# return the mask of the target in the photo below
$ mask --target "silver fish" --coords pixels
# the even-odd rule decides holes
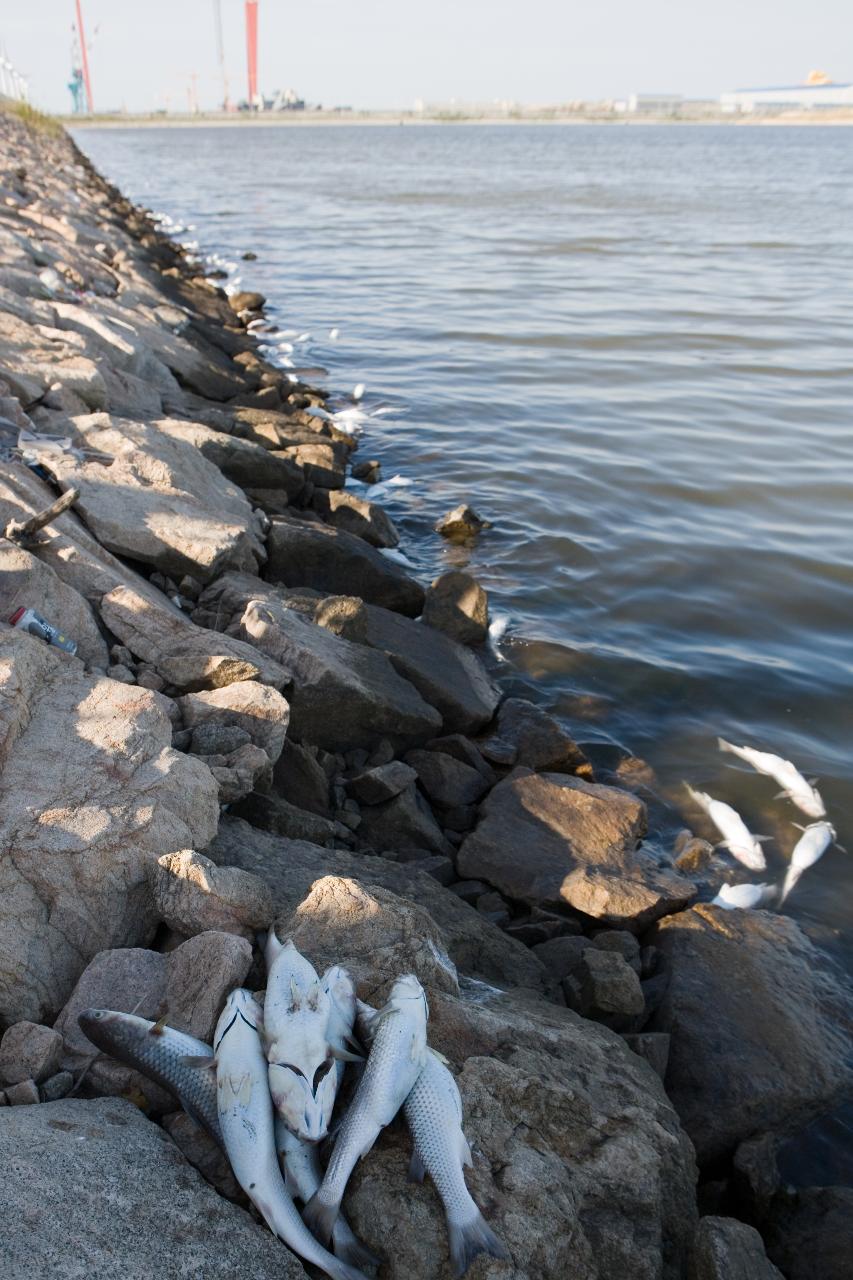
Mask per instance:
[[[333,1053],[326,1035],[332,1008],[331,999],[310,962],[299,952],[291,941],[281,944],[271,928],[265,947],[268,975],[264,1004],[264,1036],[269,1068],[269,1087],[277,1112],[296,1136],[309,1141],[319,1141],[327,1134],[339,1082]]]
[[[819,860],[831,844],[837,841],[837,835],[833,826],[828,821],[819,821],[806,826],[792,853],[790,862],[783,883],[780,904],[784,902],[805,871]]]
[[[765,906],[777,896],[778,890],[776,886],[766,883],[756,884],[742,883],[737,885],[723,884],[711,904],[716,905],[728,910],[735,909],[753,909]]]
[[[705,811],[722,836],[721,845],[729,850],[735,858],[752,871],[761,871],[766,869],[766,862],[760,842],[766,837],[759,837],[752,834],[735,809],[721,801],[715,799],[706,793],[700,792],[686,784],[688,792],[696,805]]]
[[[826,811],[823,800],[815,786],[807,781],[791,762],[773,754],[744,746],[739,747],[719,738],[718,743],[720,750],[737,756],[752,766],[757,772],[773,778],[782,789],[778,795],[790,800],[809,816],[817,819],[825,817]]]
[[[274,1132],[274,1113],[268,1087],[267,1066],[260,1035],[261,1012],[251,993],[244,989],[237,989],[229,996],[216,1028],[214,1043],[218,1113],[224,1143],[235,1177],[269,1226],[297,1255],[318,1267],[334,1280],[365,1280],[363,1272],[334,1257],[317,1242],[305,1226],[285,1186],[278,1162]]]
[[[142,1072],[173,1094],[181,1103],[188,1114],[205,1128],[221,1146],[222,1142],[217,1110],[215,1081],[211,1073],[199,1072],[186,1064],[187,1057],[209,1057],[213,1050],[202,1041],[162,1024],[129,1013],[93,1008],[78,1014],[78,1022],[86,1037],[103,1052]]]
[[[376,1016],[373,1026],[373,1039],[366,1065],[352,1102],[343,1120],[322,1185],[305,1208],[305,1220],[318,1239],[325,1241],[330,1238],[348,1180],[357,1160],[369,1152],[382,1128],[390,1123],[404,1102],[422,1069],[426,1055],[426,1030],[428,1007],[425,992],[415,976],[407,975],[394,982],[388,1003]]]
[[[472,1165],[470,1149],[462,1128],[462,1102],[456,1082],[452,1074],[432,1050],[428,1050],[423,1068],[404,1104],[404,1113],[413,1138],[414,1148],[409,1171],[410,1180],[422,1181],[425,1171],[429,1173],[444,1206],[447,1224],[451,1260],[455,1276],[461,1277],[479,1253],[506,1260],[509,1255],[485,1220],[467,1188],[462,1167]]]
[[[302,1141],[292,1134],[279,1116],[275,1119],[275,1132],[277,1152],[285,1177],[285,1183],[290,1194],[306,1204],[321,1185],[323,1174],[317,1145]],[[333,1228],[332,1245],[335,1255],[353,1266],[362,1267],[378,1267],[382,1260],[371,1252],[355,1235],[343,1215],[339,1215]]]

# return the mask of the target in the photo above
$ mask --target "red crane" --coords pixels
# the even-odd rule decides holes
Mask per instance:
[[[82,71],[88,111],[91,115],[93,111],[93,101],[88,61],[88,56],[82,16],[81,0],[76,0],[76,16],[81,56]]]
[[[246,0],[245,7],[248,68],[248,99],[250,110],[258,105],[258,79],[257,75],[258,61],[258,0]]]

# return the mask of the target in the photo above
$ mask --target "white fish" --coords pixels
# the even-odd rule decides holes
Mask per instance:
[[[415,567],[412,561],[403,552],[396,548],[389,548],[385,547],[380,549],[380,553],[386,557],[395,561],[407,567],[411,568]]]
[[[337,340],[340,335],[340,329],[334,327],[329,330],[329,340],[333,341]]]
[[[277,1112],[297,1136],[310,1141],[320,1141],[327,1133],[338,1085],[334,1057],[327,1038],[327,1028],[331,1011],[331,1001],[312,965],[291,943],[281,944],[271,928],[265,947],[268,975],[264,1006],[264,1036],[269,1068],[269,1088]]]
[[[353,388],[352,395],[353,401],[358,402],[363,398],[366,389],[364,383],[359,383]]]
[[[718,743],[720,750],[737,756],[752,766],[757,772],[772,777],[782,789],[778,795],[789,799],[807,815],[814,818],[823,818],[826,814],[825,805],[816,787],[807,781],[792,763],[775,755],[744,746],[739,747],[719,738]]]
[[[760,907],[768,903],[777,896],[778,890],[775,886],[766,883],[758,884],[743,883],[735,885],[723,884],[712,903],[725,909],[752,909]]]
[[[237,988],[228,998],[217,1025],[214,1038],[214,1060],[216,1071],[218,1116],[225,1148],[236,1179],[269,1226],[297,1255],[319,1267],[334,1280],[365,1280],[362,1272],[334,1257],[314,1239],[304,1224],[285,1186],[278,1162],[275,1142],[273,1109],[267,1084],[267,1066],[260,1037],[261,1011],[248,990]]]
[[[373,1040],[365,1068],[352,1102],[344,1118],[321,1186],[306,1207],[304,1219],[319,1240],[329,1240],[349,1177],[357,1161],[369,1152],[383,1127],[389,1124],[406,1099],[423,1067],[426,1055],[427,1000],[422,986],[412,974],[395,980],[388,1003],[373,1019]]]
[[[301,1141],[287,1129],[280,1117],[276,1117],[275,1132],[277,1152],[289,1194],[306,1204],[320,1187],[323,1175],[318,1145]],[[382,1262],[355,1235],[342,1213],[336,1220],[332,1235],[332,1246],[336,1257],[356,1267],[378,1267]]]
[[[444,1206],[447,1224],[451,1259],[455,1276],[461,1277],[480,1253],[505,1260],[509,1255],[486,1222],[466,1186],[462,1166],[472,1166],[470,1149],[462,1128],[463,1113],[460,1094],[454,1077],[435,1053],[428,1049],[423,1069],[404,1103],[404,1113],[413,1138],[414,1148],[409,1170],[410,1180],[422,1182],[425,1172],[429,1172]]]
[[[730,806],[685,784],[694,803],[705,811],[722,836],[721,846],[727,848],[737,860],[754,872],[766,869],[766,862],[761,846],[761,838],[751,834],[739,814]]]
[[[803,833],[793,850],[782,888],[780,903],[784,902],[801,877],[804,871],[819,861],[829,846],[837,840],[837,834],[833,826],[827,821],[818,821],[802,829]]]

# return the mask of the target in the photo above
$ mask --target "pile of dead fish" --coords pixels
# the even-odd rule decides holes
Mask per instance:
[[[824,802],[814,782],[809,782],[791,762],[773,754],[744,746],[737,746],[718,738],[719,750],[736,755],[759,773],[773,778],[781,788],[776,798],[789,800],[808,816],[817,820],[804,827],[794,823],[803,832],[794,849],[782,884],[759,883],[723,884],[713,904],[729,909],[747,909],[783,903],[806,869],[814,865],[837,839],[835,828],[827,819]],[[722,837],[718,847],[725,848],[747,869],[760,874],[768,868],[762,844],[771,837],[752,834],[738,812],[726,803],[687,785],[687,789],[694,803],[706,813]]]
[[[169,1090],[225,1150],[237,1181],[272,1231],[298,1255],[336,1280],[363,1280],[362,1267],[378,1266],[381,1262],[357,1239],[339,1211],[350,1173],[402,1107],[413,1139],[412,1178],[429,1173],[444,1204],[454,1274],[462,1276],[476,1255],[507,1256],[467,1190],[462,1167],[470,1162],[470,1151],[463,1134],[461,1097],[445,1061],[427,1045],[428,1002],[420,982],[411,974],[395,980],[386,1006],[377,1010],[357,999],[353,982],[347,970],[335,965],[320,976],[290,941],[282,945],[272,929],[266,939],[267,988],[263,994],[237,988],[229,995],[215,1031],[213,1047],[164,1025],[127,1013],[91,1008],[78,1017],[84,1033],[100,1050],[143,1072]],[[329,1133],[335,1102],[349,1062],[360,1075],[350,1103],[340,1120],[325,1174],[321,1166],[319,1144]],[[300,1216],[293,1197],[305,1206]]]

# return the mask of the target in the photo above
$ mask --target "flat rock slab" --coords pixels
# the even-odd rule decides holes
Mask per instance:
[[[402,678],[384,655],[337,636],[309,621],[287,606],[274,588],[249,593],[244,611],[229,628],[230,633],[256,647],[292,672],[293,688],[289,695],[291,710],[291,730],[295,737],[333,751],[365,746],[386,736],[396,744],[411,743],[433,736],[441,722],[439,713],[425,702],[411,683]]]
[[[480,822],[460,847],[457,866],[461,876],[485,879],[509,897],[535,905],[561,902],[608,924],[642,928],[661,915],[687,904],[696,893],[691,882],[662,867],[636,847],[646,828],[646,806],[632,794],[558,773],[541,775],[520,767],[490,792],[482,804]]]
[[[408,575],[401,566],[354,535],[324,525],[281,517],[274,521],[269,533],[267,548],[269,559],[266,573],[271,582],[279,582],[292,587],[304,586],[329,594],[351,594],[369,602],[412,617],[421,613],[425,596],[423,587]]]
[[[853,1084],[850,1056],[853,994],[791,918],[762,911],[730,911],[704,904],[660,922],[650,939],[667,956],[671,972],[668,990],[654,1020],[654,1030],[669,1031],[672,1036],[667,1088],[702,1162],[726,1154],[752,1134],[798,1128],[834,1104]]]
[[[305,476],[300,466],[290,459],[279,454],[274,455],[260,445],[251,441],[217,431],[200,423],[176,419],[157,419],[155,426],[170,437],[193,446],[229,480],[244,489],[254,487],[283,491],[291,498],[298,497],[305,485]]]
[[[101,543],[110,551],[153,566],[170,576],[189,574],[205,582],[230,567],[252,571],[265,559],[256,519],[246,496],[190,443],[173,438],[151,424],[98,414],[73,419],[85,446],[113,460],[79,462],[72,454],[45,454],[44,462],[62,489],[76,488],[81,492],[75,508]]]
[[[255,1280],[304,1280],[304,1270],[292,1253],[241,1209],[218,1195],[191,1166],[169,1137],[128,1102],[112,1098],[87,1101],[72,1099],[37,1106],[0,1109],[0,1219],[3,1223],[2,1266],[4,1280],[34,1280],[34,1276],[63,1280],[148,1280],[156,1273],[180,1280],[232,1280],[233,1276],[249,1272]]]
[[[291,680],[290,672],[263,652],[241,640],[196,625],[183,615],[161,607],[129,588],[119,587],[106,594],[100,602],[101,616],[108,627],[135,656],[152,665],[168,684],[183,693],[222,688],[233,683],[256,679],[278,691]]]
[[[144,689],[86,675],[80,662],[19,631],[0,628],[0,850],[0,1019],[42,1021],[61,1007],[89,959],[104,948],[132,944],[151,935],[156,921],[148,895],[145,864],[165,852],[206,844],[214,836],[218,819],[217,789],[211,773],[201,762],[171,749],[171,726],[162,697]]]
[[[528,948],[512,939],[457,896],[441,886],[432,876],[416,869],[413,864],[401,864],[379,857],[321,848],[308,842],[278,837],[256,830],[240,819],[223,816],[217,837],[204,853],[220,865],[239,866],[266,881],[272,891],[278,917],[291,914],[308,895],[314,882],[328,875],[352,878],[369,887],[378,885],[425,908],[443,932],[449,953],[460,972],[504,986],[522,986],[542,991],[547,981],[544,967]]]

